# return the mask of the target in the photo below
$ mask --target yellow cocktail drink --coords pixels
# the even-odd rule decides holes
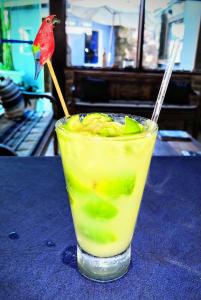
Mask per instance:
[[[131,242],[150,163],[157,133],[157,127],[155,123],[143,118],[138,118],[137,121],[133,118],[122,115],[106,115],[97,113],[84,116],[74,116],[69,119],[65,119],[58,121],[56,129],[61,153],[62,161],[74,224],[77,240],[80,248],[89,255],[101,258],[108,258],[120,255],[129,248]],[[94,279],[101,280],[97,275]]]

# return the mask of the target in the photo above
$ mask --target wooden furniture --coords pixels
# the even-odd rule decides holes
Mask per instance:
[[[65,88],[66,96],[71,113],[90,112],[96,111],[107,112],[119,112],[135,114],[147,117],[151,117],[162,79],[163,72],[131,72],[121,71],[85,69],[78,69],[68,68],[65,72],[66,84]],[[201,75],[195,73],[185,72],[173,73],[161,113],[159,121],[160,128],[171,129],[180,129],[189,131],[196,138],[200,128],[201,104]],[[82,92],[88,88],[89,101],[87,96]],[[101,98],[104,97],[104,101],[96,101]],[[107,91],[103,94],[104,86]],[[93,100],[93,91],[96,91]],[[93,80],[97,82],[93,86]],[[90,89],[90,79],[92,83]],[[88,80],[87,85],[85,80]],[[99,83],[100,88],[97,87]]]
[[[155,147],[153,155],[156,156],[196,156],[197,153],[201,153],[201,143],[196,140],[191,136],[189,135],[190,140],[178,140],[180,139],[174,140],[170,139],[165,141],[162,140],[158,137],[156,141]]]
[[[175,151],[177,155],[192,156],[196,156],[196,153],[199,153],[200,156],[201,152],[201,143],[200,143],[195,140],[194,140],[190,142],[170,141],[167,142]],[[189,155],[183,153],[186,152],[190,152]]]
[[[55,112],[38,112],[33,109],[27,109],[24,114],[23,118],[15,121],[7,119],[5,115],[0,115],[0,155],[4,155],[31,156],[40,156],[44,154],[51,139],[54,138]],[[55,105],[55,99],[52,95],[45,93],[41,93],[21,92],[26,102],[29,101],[36,101],[39,99],[49,99]],[[57,153],[57,146],[56,139],[54,139],[54,149]]]

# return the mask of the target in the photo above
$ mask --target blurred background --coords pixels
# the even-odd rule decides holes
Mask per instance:
[[[55,36],[56,48],[52,61],[63,93],[72,113],[87,111],[86,105],[80,108],[76,103],[76,99],[81,97],[80,89],[85,89],[77,83],[83,81],[84,76],[109,82],[113,77],[119,83],[123,77],[126,82],[124,86],[116,85],[110,83],[108,100],[124,101],[133,100],[142,100],[142,94],[146,96],[144,100],[155,100],[159,86],[154,83],[149,85],[153,77],[159,75],[159,81],[169,59],[174,40],[179,38],[180,44],[174,69],[177,81],[181,79],[178,85],[190,84],[190,88],[197,96],[196,105],[200,107],[201,79],[201,30],[200,26],[201,16],[201,1],[191,0],[127,0],[123,1],[111,0],[20,0],[0,0],[0,75],[5,78],[9,77],[23,90],[33,92],[48,92],[57,97],[48,72],[45,67],[38,79],[34,81],[34,63],[31,46],[42,21],[48,14],[56,14],[61,22],[55,29]],[[50,101],[39,99],[34,107],[39,111],[50,111],[54,110]],[[148,83],[147,87],[140,88],[139,75],[142,83],[145,77]],[[4,107],[0,104],[0,114],[4,114]],[[199,128],[194,136],[199,137],[200,126]],[[138,89],[140,93],[133,95],[133,91]],[[173,124],[172,129],[179,129],[180,127]],[[178,106],[179,97],[174,101]],[[152,92],[154,84],[157,92]],[[137,80],[138,87],[132,84]],[[82,80],[80,74],[78,70],[82,71]],[[89,90],[94,89],[89,84]],[[135,113],[131,106],[130,111]],[[148,99],[152,93],[152,99]],[[183,104],[187,103],[184,98]],[[142,115],[147,113],[142,111]],[[95,92],[94,97],[98,96]],[[168,124],[167,128],[171,128]]]
[[[136,68],[140,67],[137,55],[139,46],[143,49],[141,67],[148,70],[154,70],[163,69],[169,56],[172,43],[177,36],[180,40],[181,46],[177,57],[175,70],[191,71],[196,70],[200,70],[200,65],[198,59],[198,43],[200,27],[201,1],[149,0],[145,0],[145,14],[143,22],[143,41],[139,40],[139,30],[140,0],[114,1],[116,0],[69,0],[66,4],[66,18],[65,27],[67,36],[66,53],[66,66],[112,67],[123,68],[129,66]],[[43,0],[1,0],[0,29],[1,42],[0,45],[0,66],[1,74],[9,74],[17,83],[21,83],[27,88],[44,90],[44,74],[41,75],[38,81],[33,81],[33,76],[34,64],[31,49],[31,45],[43,18],[48,15],[51,1]],[[63,1],[57,1],[57,5]],[[137,45],[140,41],[142,45]]]

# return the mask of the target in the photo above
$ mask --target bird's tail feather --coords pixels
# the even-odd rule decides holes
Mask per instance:
[[[40,72],[42,68],[40,64],[39,60],[35,60],[35,75],[34,79],[37,80]]]

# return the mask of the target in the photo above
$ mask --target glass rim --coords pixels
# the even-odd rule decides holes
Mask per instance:
[[[151,120],[151,119],[137,115],[131,114],[121,113],[117,113],[97,112],[91,112],[87,113],[80,113],[72,115],[73,116],[75,115],[84,116],[93,113],[102,113],[114,116],[118,116],[123,117],[127,116],[135,119],[140,120],[145,122],[150,121],[150,126],[148,126],[148,130],[145,131],[141,133],[135,133],[126,135],[116,136],[103,136],[92,134],[85,132],[76,132],[68,131],[64,130],[61,126],[64,122],[70,118],[71,116],[65,116],[57,120],[55,124],[55,130],[58,131],[62,132],[65,136],[70,136],[81,137],[85,136],[88,139],[106,140],[109,141],[113,140],[116,141],[133,140],[146,138],[158,132],[158,124]]]

